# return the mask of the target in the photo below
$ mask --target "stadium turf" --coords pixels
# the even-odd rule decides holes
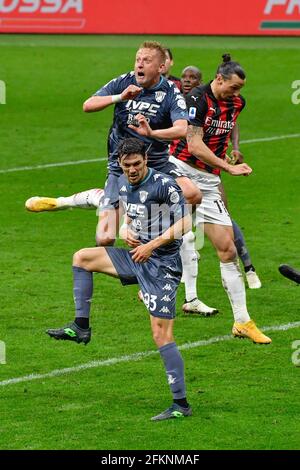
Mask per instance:
[[[147,311],[136,299],[137,287],[122,288],[118,281],[101,275],[96,275],[92,311],[92,342],[87,346],[51,340],[45,333],[46,328],[60,326],[73,318],[71,259],[74,252],[83,246],[93,246],[96,220],[94,211],[68,211],[57,213],[30,214],[24,210],[24,200],[33,195],[50,196],[63,195],[98,186],[102,187],[105,180],[105,161],[13,171],[8,170],[24,167],[95,159],[106,156],[106,137],[111,121],[112,109],[89,115],[82,113],[82,102],[108,80],[131,69],[136,48],[144,38],[103,36],[84,37],[0,35],[1,58],[0,79],[6,83],[6,105],[0,105],[1,134],[0,159],[1,199],[1,286],[0,339],[6,343],[6,364],[0,364],[0,449],[299,449],[300,433],[296,418],[299,414],[299,369],[292,362],[292,343],[299,338],[300,291],[298,287],[278,274],[278,265],[284,262],[300,268],[299,245],[300,218],[299,213],[299,106],[291,104],[292,82],[300,80],[298,39],[169,37],[158,38],[173,50],[176,63],[171,73],[178,75],[184,66],[192,64],[200,67],[206,80],[212,78],[224,52],[231,52],[234,59],[239,60],[247,71],[247,84],[243,92],[248,104],[240,119],[242,149],[246,160],[255,169],[249,178],[224,177],[231,213],[243,229],[253,260],[263,284],[259,291],[247,291],[250,314],[260,326],[287,325],[287,329],[268,331],[274,342],[269,346],[257,346],[248,341],[230,339],[232,316],[228,300],[221,286],[217,257],[207,241],[201,251],[199,294],[204,301],[221,309],[221,314],[212,318],[187,317],[180,313],[185,294],[181,285],[178,295],[175,335],[178,345],[191,345],[182,352],[185,361],[188,396],[194,415],[190,418],[159,423],[150,422],[150,417],[169,406],[171,398],[161,361],[157,354],[135,355],[156,350],[151,338]],[[24,377],[23,381],[15,383],[12,379]],[[193,344],[214,338],[213,342]]]

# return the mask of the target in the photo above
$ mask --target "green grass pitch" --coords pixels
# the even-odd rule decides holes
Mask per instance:
[[[6,364],[0,364],[0,449],[299,449],[300,433],[296,418],[299,414],[299,369],[292,362],[292,343],[300,338],[300,327],[269,331],[274,343],[266,347],[223,337],[230,334],[233,321],[228,299],[221,286],[218,260],[208,241],[202,250],[198,285],[201,298],[222,311],[216,318],[187,318],[181,312],[184,295],[182,285],[178,293],[175,333],[178,346],[219,337],[220,341],[183,350],[188,394],[194,413],[191,418],[160,423],[150,423],[150,417],[170,405],[171,398],[161,361],[157,354],[134,357],[136,353],[154,351],[147,312],[136,298],[137,287],[122,288],[119,282],[101,275],[96,276],[92,312],[93,340],[87,347],[67,342],[56,342],[45,335],[46,328],[60,326],[73,317],[71,261],[73,253],[80,248],[94,245],[96,218],[94,211],[67,211],[59,213],[30,214],[24,210],[24,200],[33,195],[63,195],[104,185],[106,161],[76,165],[7,172],[8,169],[106,157],[106,136],[111,122],[112,108],[90,115],[82,113],[82,102],[111,78],[132,69],[135,51],[144,38],[103,36],[75,37],[0,35],[1,60],[0,79],[6,83],[6,105],[0,105],[1,253],[1,286],[0,339],[6,343]],[[277,266],[284,261],[300,268],[299,245],[300,221],[299,177],[300,165],[299,131],[300,105],[291,104],[292,82],[300,79],[298,38],[232,38],[164,37],[159,39],[173,50],[176,63],[171,72],[178,75],[184,66],[192,64],[200,67],[206,80],[212,78],[224,52],[231,52],[234,59],[240,61],[247,72],[247,83],[243,93],[248,105],[240,117],[241,137],[241,149],[254,171],[248,179],[223,176],[232,215],[242,227],[263,287],[257,291],[247,291],[249,311],[260,326],[276,327],[300,321],[300,290],[296,285],[280,276]],[[46,373],[91,363],[97,360],[99,366],[48,377]],[[16,383],[3,382],[37,373],[41,378]],[[113,358],[117,361],[104,364],[100,362]],[[270,136],[276,140],[259,141]],[[289,134],[295,137],[278,139]],[[128,361],[119,359],[129,355]]]

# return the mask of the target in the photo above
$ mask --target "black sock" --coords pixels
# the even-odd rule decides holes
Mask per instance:
[[[253,265],[252,264],[248,266],[246,266],[245,265],[244,270],[246,273],[250,271],[250,270],[255,272],[255,269]]]
[[[182,407],[187,408],[189,407],[189,405],[186,399],[187,398],[182,398],[180,399],[174,399],[173,402]]]
[[[88,318],[78,317],[74,319],[76,320],[74,321],[77,326],[82,329],[88,329],[89,327],[89,320]]]

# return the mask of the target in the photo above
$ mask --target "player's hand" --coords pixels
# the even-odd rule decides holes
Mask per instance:
[[[146,136],[150,137],[152,132],[152,130],[147,120],[144,115],[139,113],[135,116],[135,120],[136,120],[139,126],[138,127],[131,124],[127,126],[136,132],[140,135],[142,136]]]
[[[146,262],[152,254],[153,250],[153,249],[149,243],[138,246],[129,252],[132,254],[132,259],[134,262],[141,263]]]
[[[234,164],[239,164],[244,163],[244,157],[242,153],[238,150],[232,150],[230,154],[231,162],[231,164],[236,165]]]
[[[119,234],[120,238],[124,240],[127,245],[133,248],[134,248],[140,245],[140,241],[137,237],[137,235],[134,231],[127,227],[121,227]]]
[[[244,163],[240,164],[234,165],[229,165],[228,172],[230,174],[234,176],[240,176],[242,175],[247,176],[251,174],[252,173],[252,169],[248,164]]]
[[[139,87],[135,85],[130,85],[121,93],[121,97],[122,101],[126,101],[132,99],[133,99],[141,92],[143,88]]]
[[[232,150],[230,154],[231,155],[226,154],[225,157],[226,162],[232,165],[240,164],[244,162],[244,158],[242,153],[240,151],[236,150]]]

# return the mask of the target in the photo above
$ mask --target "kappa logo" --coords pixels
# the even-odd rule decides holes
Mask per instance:
[[[154,179],[155,181],[163,175],[160,174],[154,174]]]
[[[170,311],[167,307],[163,306],[159,311],[159,312],[164,313],[170,313]]]
[[[174,277],[172,276],[171,276],[168,272],[164,277],[164,279],[171,279]]]
[[[169,182],[170,180],[170,178],[163,178],[162,180],[162,184],[165,185],[165,183]]]
[[[169,295],[165,294],[167,295],[164,295],[161,299],[161,301],[170,302],[171,302],[171,297],[170,299]]]
[[[140,201],[143,203],[145,202],[149,193],[146,191],[140,191],[139,194]]]
[[[168,384],[171,385],[175,383],[176,382],[176,378],[174,377],[170,374],[168,374]]]
[[[159,103],[161,103],[164,99],[166,95],[166,92],[160,91],[156,91],[155,94],[155,100]]]
[[[127,192],[127,189],[125,185],[123,185],[120,190],[120,192]]]
[[[168,194],[170,194],[174,192],[175,191],[177,190],[172,186],[171,185],[168,189]]]
[[[161,289],[167,291],[171,291],[172,289],[171,285],[169,284],[167,284]]]

